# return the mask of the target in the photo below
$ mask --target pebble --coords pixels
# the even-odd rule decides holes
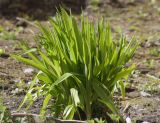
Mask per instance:
[[[150,97],[152,95],[146,92],[142,91],[140,93],[141,96],[146,97]]]
[[[135,92],[126,93],[127,97],[131,98],[135,98],[140,96],[140,94],[139,93],[134,91]]]
[[[131,119],[128,117],[126,119],[126,123],[132,123]]]
[[[27,68],[22,71],[26,74],[31,74],[35,71],[34,70],[33,68]]]

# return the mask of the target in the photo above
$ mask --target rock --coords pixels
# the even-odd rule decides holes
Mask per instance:
[[[126,123],[132,123],[131,119],[128,117],[126,119]]]
[[[23,27],[27,27],[27,23],[26,22],[22,20],[18,20],[18,23],[17,21],[16,26],[18,26],[19,28],[19,26]]]
[[[149,71],[149,69],[144,67],[141,67],[140,69],[139,67],[141,74],[147,74]]]
[[[34,70],[33,68],[27,68],[22,71],[26,74],[31,74],[35,71]]]
[[[146,97],[150,97],[152,95],[143,91],[141,91],[140,94],[141,96]]]
[[[126,93],[126,95],[130,98],[135,98],[140,96],[140,94],[139,93],[134,91],[135,92]]]
[[[154,42],[155,46],[160,46],[160,40]]]

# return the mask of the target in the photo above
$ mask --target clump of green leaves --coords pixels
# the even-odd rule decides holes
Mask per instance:
[[[12,123],[11,115],[9,111],[5,105],[4,107],[3,101],[0,97],[0,123]]]
[[[15,28],[15,30],[8,31],[6,30],[2,27],[0,27],[0,39],[9,40],[16,40],[17,39],[17,35],[24,29],[21,27]]]
[[[103,19],[95,25],[86,18],[85,19],[83,15],[79,27],[75,19],[72,15],[68,15],[65,10],[62,9],[56,16],[54,19],[50,18],[50,26],[45,26],[39,25],[41,32],[37,37],[36,44],[37,42],[37,49],[30,49],[27,45],[23,45],[23,49],[29,57],[29,59],[23,57],[19,55],[14,55],[13,57],[20,61],[30,65],[38,69],[39,71],[36,76],[32,83],[26,96],[21,106],[28,100],[30,101],[28,108],[39,96],[43,95],[45,97],[41,111],[41,114],[44,115],[49,102],[52,98],[56,99],[52,107],[52,110],[55,117],[63,117],[63,119],[72,119],[76,116],[78,116],[80,120],[82,117],[81,111],[85,114],[86,120],[90,120],[93,116],[92,107],[98,102],[107,108],[109,112],[108,113],[112,112],[116,116],[122,121],[124,120],[121,116],[114,103],[113,96],[115,87],[120,80],[128,77],[135,67],[135,66],[126,67],[126,63],[131,59],[138,45],[137,41],[133,38],[128,42],[124,36],[121,37],[118,43],[114,42],[111,35],[110,25],[105,23]]]

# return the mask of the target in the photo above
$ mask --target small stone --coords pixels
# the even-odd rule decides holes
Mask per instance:
[[[154,42],[155,46],[160,46],[160,40]]]
[[[26,84],[31,85],[31,81],[30,81]]]
[[[146,97],[150,97],[152,95],[143,91],[141,91],[140,94],[141,96]]]
[[[127,97],[131,98],[135,98],[140,96],[141,95],[137,92],[133,91],[134,92],[126,93]]]
[[[34,70],[33,68],[27,68],[22,71],[26,74],[31,74],[35,71]]]
[[[15,93],[18,93],[19,91],[19,89],[17,87],[15,90]]]
[[[19,20],[16,24],[16,26],[27,27],[27,23],[24,21],[23,20]]]
[[[19,79],[15,79],[14,81],[13,79],[14,83],[17,83],[21,81]]]
[[[132,123],[131,119],[128,117],[126,119],[126,123]]]
[[[12,94],[16,94],[20,91],[19,90],[17,87],[16,89],[11,91]]]

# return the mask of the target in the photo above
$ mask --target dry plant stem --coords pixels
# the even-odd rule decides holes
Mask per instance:
[[[18,20],[24,22],[28,24],[37,28],[38,28],[38,26],[34,24],[34,23],[29,21],[24,18],[18,17],[15,18]]]
[[[17,117],[22,117],[20,118],[24,117],[28,117],[26,118],[33,123],[65,123],[63,122],[68,123],[88,123],[85,121],[71,120],[62,120],[51,117],[48,116],[48,118],[47,116],[45,121],[41,119],[41,116],[36,114],[32,114],[22,113],[13,113],[11,114],[13,118],[13,120],[14,122]]]

